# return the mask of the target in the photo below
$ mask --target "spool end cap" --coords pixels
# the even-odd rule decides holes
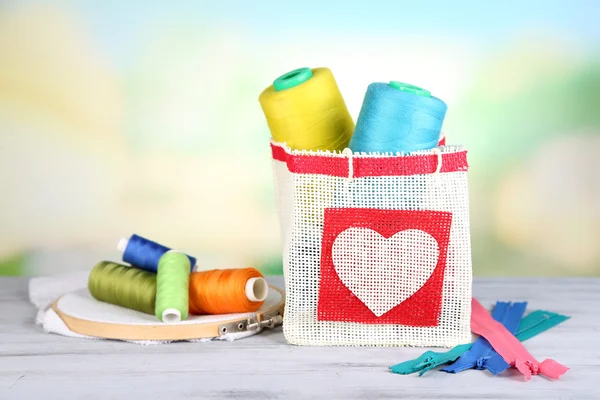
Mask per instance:
[[[118,243],[117,248],[118,251],[122,253],[124,253],[127,247],[129,240],[130,239],[125,238],[121,238]]]
[[[268,286],[266,280],[263,278],[257,277],[248,279],[246,283],[245,292],[247,299],[254,302],[258,302],[263,301],[266,299],[268,292]]]
[[[180,322],[181,320],[181,312],[178,310],[173,308],[169,308],[165,310],[164,310],[162,314],[162,321],[166,323],[173,323]]]
[[[431,92],[429,91],[413,85],[397,81],[390,81],[389,86],[395,89],[414,94],[423,97],[431,97]]]
[[[313,73],[311,69],[306,67],[304,68],[300,68],[289,72],[277,78],[273,83],[275,91],[280,91],[288,89],[299,85],[304,82],[308,80],[312,77]]]

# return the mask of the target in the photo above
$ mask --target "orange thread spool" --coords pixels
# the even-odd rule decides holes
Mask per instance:
[[[244,268],[242,269],[229,269],[194,272],[190,274],[189,289],[189,312],[196,315],[211,314],[225,314],[257,311],[263,304],[268,292],[268,286],[261,273],[253,268]]]

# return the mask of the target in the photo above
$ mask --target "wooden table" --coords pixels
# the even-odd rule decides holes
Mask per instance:
[[[387,366],[418,356],[424,348],[339,348],[297,347],[286,344],[280,327],[237,342],[179,343],[151,347],[114,341],[76,339],[43,333],[34,323],[35,309],[28,301],[26,278],[0,278],[0,399],[180,399],[184,398],[221,399],[336,398],[345,399],[395,398],[444,399],[464,398],[557,399],[600,399],[600,279],[475,279],[474,294],[485,306],[490,306],[497,300],[529,300],[529,310],[544,309],[570,315],[570,320],[527,342],[527,347],[538,360],[551,357],[572,369],[557,382],[536,375],[529,383],[513,370],[498,378],[485,371],[470,370],[455,375],[434,371],[422,377],[394,375],[388,371]],[[281,276],[270,281],[282,285]]]

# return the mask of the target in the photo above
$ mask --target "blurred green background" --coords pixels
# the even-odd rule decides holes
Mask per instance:
[[[450,143],[462,143],[469,149],[472,239],[474,270],[476,275],[537,276],[600,275],[600,101],[600,1],[369,1],[355,6],[353,2],[197,1],[148,2],[136,1],[4,1],[0,5],[0,275],[52,274],[91,267],[102,258],[118,259],[115,248],[119,238],[133,232],[198,256],[204,268],[256,266],[266,273],[282,273],[268,142],[269,133],[257,99],[260,92],[282,73],[303,66],[327,66],[333,71],[352,115],[356,118],[368,83],[376,81],[402,80],[429,89],[449,105],[444,131]]]

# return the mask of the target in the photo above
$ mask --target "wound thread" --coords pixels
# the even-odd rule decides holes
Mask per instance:
[[[123,253],[122,261],[129,263],[134,266],[151,272],[157,272],[159,260],[166,253],[171,250],[170,248],[135,234],[134,234],[128,239],[121,239],[118,245],[118,250]],[[192,271],[196,264],[196,259],[188,255],[190,263],[190,271]]]
[[[159,260],[158,265],[155,314],[157,318],[166,323],[172,323],[187,319],[188,315],[188,289],[190,273],[190,262],[188,256],[183,253],[171,250],[164,254]]]
[[[276,79],[274,84],[265,89],[258,98],[261,105],[273,138],[276,142],[285,142],[290,148],[298,150],[335,150],[340,151],[347,147],[354,129],[354,124],[331,71],[326,68],[316,68],[311,70],[307,68],[302,68],[287,73]]]
[[[259,271],[253,268],[245,268],[241,269],[229,269],[195,272],[190,275],[189,292],[189,310],[191,314],[201,315],[206,314],[219,314],[249,312],[257,311],[263,305],[268,293],[268,286],[265,279]]]
[[[102,261],[93,268],[89,276],[88,283],[88,288],[92,296],[98,300],[149,314],[154,314],[155,310],[155,303],[157,287],[157,278],[156,274],[143,270],[107,261]]]
[[[373,83],[369,85],[364,99],[353,136],[349,146],[353,152],[404,153],[435,148],[438,144],[447,106],[442,100],[432,96],[429,91],[407,84],[399,82],[391,82],[390,84],[378,83]]]

